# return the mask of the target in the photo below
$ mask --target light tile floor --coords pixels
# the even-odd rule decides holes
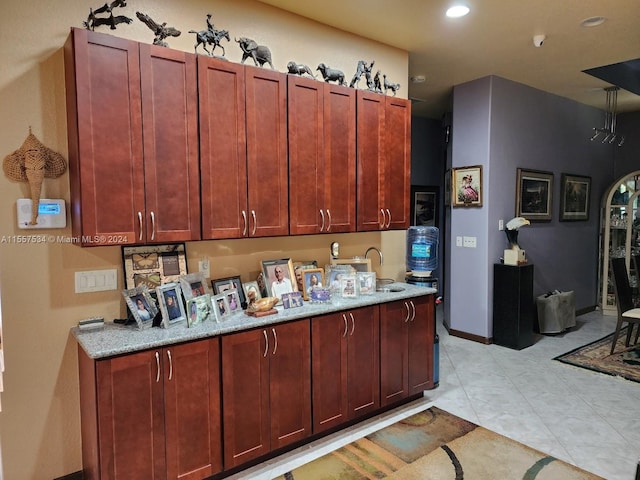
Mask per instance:
[[[633,480],[640,455],[640,384],[566,365],[552,359],[559,355],[611,333],[615,326],[615,317],[604,316],[598,311],[577,317],[577,326],[566,333],[554,336],[535,335],[535,345],[519,351],[495,345],[486,345],[450,336],[442,324],[441,311],[438,307],[437,324],[440,340],[439,387],[425,392],[424,398],[339,433],[317,441],[228,478],[260,480],[272,479],[296,467],[367,434],[432,405],[601,476],[609,480]]]

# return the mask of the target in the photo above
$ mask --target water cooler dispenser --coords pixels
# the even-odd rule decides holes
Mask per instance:
[[[433,288],[438,290],[438,279],[432,276],[433,271],[438,267],[438,260],[439,231],[438,227],[419,226],[411,226],[407,232],[406,265],[406,283]],[[439,380],[439,338],[437,332],[434,330],[434,388],[438,386]]]

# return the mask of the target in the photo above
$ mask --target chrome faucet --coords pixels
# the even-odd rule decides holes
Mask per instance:
[[[374,246],[372,246],[367,249],[364,257],[366,258],[364,259],[368,259],[368,256],[369,252],[373,250],[377,252],[379,256],[380,260],[380,265],[384,264],[383,263],[383,255],[381,251],[381,250]]]

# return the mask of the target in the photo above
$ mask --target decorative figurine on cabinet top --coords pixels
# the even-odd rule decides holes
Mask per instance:
[[[305,74],[305,73],[309,75],[313,78],[317,78],[316,77],[308,66],[303,64],[298,64],[292,61],[287,63],[287,68],[289,73],[301,76]]]
[[[393,96],[395,96],[397,91],[401,88],[399,83],[393,83],[388,81],[385,74],[384,76],[383,74],[383,82],[385,94],[387,93],[387,90],[391,90],[393,94]]]
[[[136,12],[137,18],[148,26],[154,33],[155,37],[152,44],[164,47],[168,47],[168,44],[164,40],[169,36],[178,37],[182,32],[172,27],[167,27],[167,22],[163,22],[161,25],[157,23],[147,15],[140,12]]]
[[[220,59],[224,59],[225,51],[224,47],[221,43],[222,39],[230,40],[230,36],[228,30],[216,30],[211,21],[212,14],[207,14],[207,29],[198,31],[190,29],[188,33],[192,33],[196,34],[196,43],[194,47],[195,53],[198,53],[197,49],[200,44],[203,48],[208,55]],[[222,56],[216,56],[214,53],[216,47],[220,47],[222,50]],[[207,44],[211,45],[212,49],[210,51],[206,49]]]
[[[245,37],[241,37],[235,40],[239,45],[243,52],[241,63],[244,63],[247,58],[251,57],[253,60],[255,65],[263,67],[265,63],[268,63],[273,70],[274,68],[272,62],[271,52],[270,52],[269,48],[263,45],[259,45],[252,39]]]
[[[132,23],[132,19],[123,15],[114,16],[112,12],[113,8],[126,7],[126,0],[115,0],[108,4],[106,3],[101,7],[94,10],[91,7],[87,20],[82,23],[84,27],[89,30],[94,31],[95,27],[103,25],[109,25],[111,30],[115,30],[117,25],[121,23],[125,23],[129,24]],[[95,16],[104,13],[108,13],[109,17],[101,17]]]
[[[321,73],[325,82],[335,81],[338,85],[346,85],[344,78],[344,74],[341,70],[335,69],[329,67],[323,63],[320,63],[317,68]]]
[[[516,217],[507,222],[505,228],[505,232],[511,248],[504,250],[504,264],[509,265],[517,265],[527,263],[524,250],[519,247],[518,240],[518,234],[519,230],[522,226],[529,225],[530,221],[523,217]]]
[[[373,91],[377,93],[382,93],[382,90],[380,78],[380,70],[378,70],[375,75],[373,79]]]
[[[356,71],[349,85],[350,88],[356,88],[361,77],[364,74],[367,63],[363,60],[358,61],[358,62]]]

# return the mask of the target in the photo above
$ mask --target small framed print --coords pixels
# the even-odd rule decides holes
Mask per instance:
[[[183,296],[187,301],[193,298],[207,294],[211,295],[211,292],[205,278],[204,274],[201,272],[189,273],[191,274],[184,275],[179,278]]]
[[[438,206],[439,188],[434,186],[423,186],[411,185],[411,224],[413,226],[438,226]]]
[[[221,293],[225,296],[228,308],[230,313],[234,313],[242,310],[243,308],[239,295],[239,292],[235,289],[231,289]]]
[[[132,289],[127,289],[122,291],[126,303],[132,315],[136,322],[138,329],[144,329],[152,327],[154,319],[158,312],[158,309],[154,300],[151,295],[147,285],[143,285]]]
[[[303,279],[302,275],[304,270],[313,269],[317,269],[318,267],[317,261],[313,260],[311,261],[297,261],[293,262],[293,266],[296,280],[297,284],[298,291],[304,292],[304,288]]]
[[[553,191],[553,173],[545,171],[529,170],[518,168],[517,173],[516,196],[516,216],[525,218],[530,221],[551,221],[552,217]]]
[[[356,275],[345,275],[341,277],[340,282],[340,293],[343,298],[353,298],[357,297],[356,282]]]
[[[241,308],[246,308],[246,300],[240,276],[233,276],[229,277],[210,280],[215,294],[219,294],[224,293],[230,290],[235,289],[239,298]]]
[[[187,302],[187,322],[189,327],[214,319],[215,319],[212,309],[211,296],[210,294],[205,294],[189,299]]]
[[[162,327],[167,328],[186,321],[186,315],[182,299],[180,283],[172,282],[160,286],[156,288],[156,293],[162,314]]]
[[[145,284],[150,290],[166,283],[178,282],[180,276],[187,274],[186,252],[184,243],[173,244],[140,246],[122,246],[122,253],[125,278],[125,288],[131,289]]]
[[[282,300],[284,308],[287,309],[299,307],[303,306],[303,301],[301,292],[290,292],[282,294]]]
[[[212,303],[213,309],[217,323],[221,321],[230,315],[230,311],[227,302],[225,294],[219,294],[212,297]]]
[[[457,168],[452,168],[452,184],[453,188],[452,207],[482,207],[482,165],[476,165]]]
[[[357,280],[358,292],[359,295],[371,295],[375,294],[376,288],[376,276],[375,272],[357,272],[356,276]]]
[[[344,275],[355,275],[356,271],[351,265],[346,265],[343,264],[339,265],[325,265],[325,278],[326,286],[334,293],[338,293],[340,290],[340,284],[341,280]]]
[[[262,261],[262,267],[268,294],[270,296],[279,298],[281,300],[282,294],[297,291],[297,284],[294,273],[292,260],[288,258],[283,259]]]
[[[317,268],[313,269],[309,269],[302,271],[303,295],[304,300],[309,300],[311,293],[314,288],[319,288],[324,286],[324,273],[323,269]]]
[[[251,305],[256,301],[261,299],[262,297],[257,281],[251,281],[243,283],[243,288],[245,296],[247,302],[247,306]]]
[[[561,178],[560,221],[587,221],[589,218],[589,201],[591,185],[591,177],[587,176],[573,175],[562,173]]]

